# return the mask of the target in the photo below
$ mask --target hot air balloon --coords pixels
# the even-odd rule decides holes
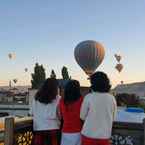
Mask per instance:
[[[120,64],[117,64],[115,68],[116,68],[119,73],[122,71],[123,67],[123,65],[119,63]]]
[[[28,72],[28,68],[25,68],[25,72]]]
[[[124,81],[121,81],[121,84],[124,84]]]
[[[100,64],[101,64],[104,58],[105,54],[105,50],[103,46],[98,42],[91,40],[86,40],[88,41],[84,41],[78,44],[75,49],[74,54],[76,60],[78,64],[84,71],[88,76],[92,75]]]
[[[18,80],[17,79],[13,79],[13,82],[16,84]]]
[[[120,62],[122,58],[121,55],[118,55],[116,54],[114,55],[118,63],[119,62]]]
[[[9,53],[8,55],[9,59],[15,59],[16,56],[15,53]]]

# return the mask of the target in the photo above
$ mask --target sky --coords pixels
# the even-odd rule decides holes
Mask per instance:
[[[73,79],[76,79],[80,81],[81,85],[85,86],[89,85],[86,74],[83,71],[77,64],[74,58],[74,49],[79,42],[86,40],[94,40],[100,42],[105,48],[106,54],[103,62],[97,70],[107,72],[113,86],[118,85],[122,79],[126,83],[145,81],[145,4],[145,0],[69,0],[60,0],[62,1],[54,0],[5,0],[0,2],[0,79],[0,85],[8,85],[9,80],[18,79],[17,85],[30,85],[31,77],[31,73],[33,73],[33,69],[36,62],[43,64],[46,70],[47,77],[49,77],[52,69],[56,71],[57,78],[61,78],[61,69],[63,65],[67,66],[69,73]],[[122,60],[121,62],[124,66],[124,70],[119,74],[115,69],[116,61],[114,57],[115,52],[122,55]],[[8,60],[8,53],[12,52],[16,52],[16,59],[12,60]],[[28,72],[23,71],[28,67]]]

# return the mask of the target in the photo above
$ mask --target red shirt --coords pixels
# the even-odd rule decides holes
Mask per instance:
[[[80,97],[76,102],[66,105],[65,106],[64,101],[62,98],[60,101],[59,107],[61,115],[63,119],[63,125],[62,132],[67,133],[76,133],[81,131],[82,127],[82,123],[80,119],[80,110],[83,99],[83,97]]]

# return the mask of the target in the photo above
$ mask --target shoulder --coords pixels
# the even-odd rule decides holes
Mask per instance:
[[[112,94],[108,93],[108,96],[113,99],[115,99],[115,98]]]
[[[94,94],[90,93],[88,94],[85,96],[84,96],[83,100],[85,101],[89,101],[92,97],[93,95]]]
[[[60,95],[57,95],[56,97],[59,101],[62,97]]]
[[[114,96],[112,94],[108,93],[107,92],[108,99],[109,99],[114,102],[116,102],[116,100]]]
[[[36,99],[34,97],[32,101],[32,106],[35,106],[36,102]]]
[[[42,103],[37,100],[33,99],[32,106],[32,107],[36,109],[36,108],[40,108],[44,106],[48,106]]]
[[[88,98],[92,96],[94,94],[92,93],[88,93],[87,96],[86,94],[84,98]]]
[[[58,104],[60,102],[61,98],[61,96],[57,95],[56,97],[52,102],[52,104]]]
[[[59,103],[62,98],[60,95],[57,95],[56,98],[57,103]]]

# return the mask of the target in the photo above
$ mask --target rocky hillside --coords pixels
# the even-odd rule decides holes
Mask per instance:
[[[141,97],[145,97],[145,82],[137,82],[139,83],[125,84],[119,85],[111,91],[115,92],[113,93],[122,93],[135,94]]]

